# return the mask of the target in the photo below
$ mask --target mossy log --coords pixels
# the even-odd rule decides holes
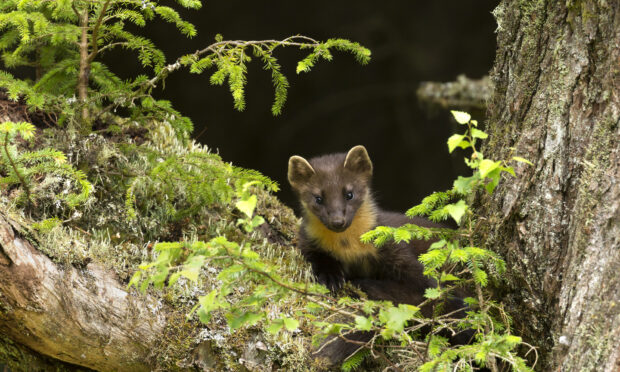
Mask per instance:
[[[478,231],[488,247],[501,253],[507,264],[507,285],[497,290],[515,320],[515,332],[539,348],[538,371],[620,371],[620,165],[620,3],[616,1],[520,1],[504,0],[494,12],[498,23],[498,48],[496,61],[491,75],[495,91],[489,103],[488,120],[489,143],[483,151],[486,156],[499,159],[519,155],[533,161],[533,166],[518,165],[516,178],[504,181],[493,196],[481,196],[478,210],[485,218]]]
[[[148,370],[152,369],[151,351],[163,334],[170,311],[159,299],[146,295],[137,295],[128,291],[125,285],[119,283],[114,273],[93,262],[80,269],[72,266],[58,265],[33,246],[21,229],[0,213],[0,312],[0,330],[13,340],[38,352],[66,362],[98,370]]]

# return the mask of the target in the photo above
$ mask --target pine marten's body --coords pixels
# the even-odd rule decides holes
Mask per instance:
[[[288,180],[301,201],[303,212],[303,220],[300,228],[298,248],[309,262],[318,281],[333,290],[337,289],[347,280],[360,287],[373,300],[389,300],[395,303],[406,303],[416,305],[422,302],[425,289],[436,285],[434,281],[423,275],[423,267],[416,257],[427,251],[431,241],[413,241],[409,243],[386,244],[380,248],[360,242],[360,235],[378,226],[400,226],[407,223],[428,227],[440,226],[422,218],[410,219],[402,214],[383,211],[377,207],[371,196],[370,185],[372,173],[372,164],[364,146],[356,146],[347,153],[327,155],[307,160],[298,156],[290,157],[288,169]],[[446,311],[452,311],[464,307],[463,301],[458,297],[447,302]],[[347,350],[342,349],[331,352],[341,355],[328,355],[331,360],[345,357],[358,346],[354,345]],[[431,316],[431,306],[422,307],[422,313],[426,316]],[[467,340],[455,340],[460,344]],[[360,333],[360,339],[365,339],[364,335]]]
[[[413,241],[408,244],[388,244],[380,248],[360,242],[360,235],[378,226],[400,226],[406,223],[413,223],[423,226],[440,226],[420,218],[412,220],[401,214],[383,211],[376,205],[371,196],[370,185],[372,173],[372,164],[364,147],[356,146],[346,154],[335,154],[318,157],[308,161],[298,156],[290,157],[288,177],[293,188],[299,197],[303,208],[303,220],[299,235],[299,248],[305,257],[309,261],[318,280],[332,289],[337,289],[346,279],[355,282],[363,281],[360,286],[373,297],[411,303],[408,299],[399,300],[385,297],[378,293],[381,290],[388,290],[386,281],[406,283],[409,292],[423,293],[424,289],[435,284],[422,274],[423,269],[416,257],[427,250],[430,243],[425,241]],[[366,288],[372,280],[384,281],[381,288]]]

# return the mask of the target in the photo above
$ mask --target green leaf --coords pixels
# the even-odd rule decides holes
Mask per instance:
[[[128,288],[132,286],[133,286],[137,287],[140,282],[142,275],[142,271],[136,271],[130,280],[127,286]]]
[[[453,219],[458,223],[456,224],[460,224],[461,219],[468,209],[468,205],[466,204],[464,200],[460,200],[456,203],[447,205],[444,207],[448,212]]]
[[[465,112],[452,110],[450,111],[456,121],[460,124],[467,124],[471,119],[471,115]]]
[[[512,157],[512,159],[516,161],[525,163],[533,166],[534,164],[530,161],[522,157],[516,156]]]
[[[413,318],[415,314],[419,311],[419,308],[415,306],[406,304],[399,304],[399,307],[391,307],[386,311],[382,310],[379,315],[381,321],[385,322],[388,329],[394,332],[398,333],[402,332],[407,321]]]
[[[462,195],[466,195],[470,194],[474,186],[477,179],[475,176],[467,177],[459,176],[454,182],[453,186],[456,192]]]
[[[252,216],[257,203],[257,199],[256,195],[251,195],[250,197],[244,200],[240,200],[234,205],[249,218],[253,217]]]
[[[227,318],[229,326],[231,330],[235,330],[245,325],[250,325],[250,326],[255,324],[259,321],[264,318],[264,314],[262,313],[245,312],[239,315],[227,314]]]
[[[284,321],[281,319],[274,319],[271,323],[267,328],[267,331],[272,334],[275,334],[279,332],[284,326]]]
[[[493,170],[487,175],[487,179],[491,179],[491,181],[486,184],[485,188],[489,194],[492,194],[495,188],[498,184],[500,179],[501,173],[501,168],[497,168]]]
[[[425,291],[424,295],[426,298],[433,299],[439,298],[441,296],[442,292],[439,288],[427,288]]]
[[[212,290],[208,295],[202,296],[198,298],[200,306],[200,309],[198,310],[198,314],[201,322],[206,323],[210,322],[210,315],[212,311],[229,306],[227,303],[220,302],[217,298],[217,290]]]
[[[486,178],[489,174],[491,172],[496,169],[501,165],[501,161],[494,161],[487,159],[485,159],[480,162],[479,167],[480,175],[482,179]]]
[[[451,154],[455,148],[456,150],[456,147],[460,147],[464,149],[470,147],[470,143],[466,140],[465,139],[465,135],[454,134],[447,140],[449,151]]]
[[[293,318],[291,318],[285,317],[287,318],[283,318],[283,323],[285,328],[290,331],[293,331],[297,329],[299,325],[299,321]]]
[[[472,128],[471,131],[471,136],[474,138],[486,139],[488,136],[488,134],[476,128]]]
[[[516,177],[516,175],[513,167],[500,167],[501,171],[502,171],[506,172],[510,174],[514,177]]]
[[[255,228],[261,225],[265,222],[264,218],[261,216],[256,215],[256,216],[253,217],[251,221],[251,225],[254,229]]]
[[[355,317],[356,329],[360,330],[369,331],[372,327],[372,323],[371,319],[363,316],[357,316]]]
[[[281,319],[273,319],[267,328],[267,332],[268,332],[275,335],[276,333],[280,332],[281,329],[284,328],[284,321]]]
[[[442,239],[440,240],[435,242],[430,245],[429,250],[438,249],[444,247],[447,243],[448,242],[444,239]]]
[[[472,307],[477,306],[478,302],[478,300],[472,297],[467,297],[463,300],[468,306]]]

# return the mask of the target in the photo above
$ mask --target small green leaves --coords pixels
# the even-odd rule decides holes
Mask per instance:
[[[471,119],[471,115],[465,112],[452,110],[450,111],[454,118],[458,123],[463,125],[468,123]]]
[[[468,207],[464,200],[459,200],[457,203],[446,205],[445,208],[453,219],[459,224],[463,215],[467,212],[468,208]]]
[[[35,134],[35,128],[32,124],[25,122],[1,122],[0,127],[0,173],[7,176],[0,176],[0,184],[10,184],[20,185],[24,192],[23,198],[28,203],[32,203],[38,196],[31,194],[31,185],[35,182],[40,182],[48,175],[67,179],[67,184],[64,192],[56,195],[56,199],[65,203],[68,208],[73,209],[79,205],[85,203],[88,199],[93,187],[83,172],[75,169],[71,165],[66,163],[66,154],[47,147],[37,151],[23,151],[16,146],[15,141],[18,136],[25,140],[31,140]]]
[[[401,304],[396,307],[391,307],[386,310],[382,309],[379,313],[379,318],[386,326],[385,332],[386,331],[385,335],[392,336],[396,333],[397,334],[402,332],[407,322],[414,317],[414,316],[419,310],[419,308],[415,306],[406,304]]]
[[[533,166],[533,163],[530,161],[522,157],[517,156],[513,156],[512,159],[516,161],[528,164]]]
[[[500,167],[501,163],[501,161],[494,161],[486,159],[484,159],[480,162],[479,167],[479,169],[481,178],[486,178],[491,172]]]
[[[200,307],[197,313],[201,322],[205,323],[209,322],[211,317],[211,313],[222,308],[226,308],[230,305],[228,303],[219,299],[217,290],[212,290],[208,295],[202,296],[198,298]]]
[[[185,277],[193,282],[197,282],[200,271],[206,260],[205,256],[200,255],[196,255],[189,258],[182,267],[183,269],[171,275],[169,281],[169,285],[174,285],[180,277]]]
[[[245,312],[241,311],[233,311],[226,314],[226,318],[229,326],[231,330],[235,330],[240,328],[244,326],[251,326],[257,323],[265,317],[264,313]]]
[[[238,219],[237,224],[242,225],[247,232],[250,232],[260,225],[264,223],[264,219],[259,215],[252,217],[257,203],[257,197],[249,192],[250,187],[254,185],[261,184],[257,181],[246,182],[237,193],[241,200],[237,201],[235,205],[245,216],[245,218]]]
[[[467,195],[471,193],[476,184],[478,180],[476,176],[467,177],[459,176],[454,182],[453,187],[455,191],[461,195]]]
[[[356,316],[355,319],[356,329],[360,330],[367,331],[371,330],[372,326],[372,320],[373,319],[362,316]]]
[[[299,327],[299,323],[296,319],[287,317],[282,318],[274,319],[267,328],[268,333],[277,334],[280,330],[285,329],[289,331],[294,331]]]
[[[449,152],[451,153],[458,147],[465,149],[471,146],[470,142],[466,140],[466,136],[464,135],[454,134],[449,138],[447,143],[448,143]]]
[[[255,207],[256,207],[257,199],[256,195],[252,195],[247,198],[248,199],[240,200],[235,204],[235,205],[237,209],[244,213],[247,217],[251,218],[253,215]]]
[[[426,298],[431,299],[436,299],[440,297],[442,293],[442,291],[438,288],[426,288],[424,295]]]
[[[471,128],[471,135],[473,138],[477,138],[484,139],[488,138],[488,134],[476,128]]]

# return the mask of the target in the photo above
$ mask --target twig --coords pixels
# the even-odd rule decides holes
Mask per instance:
[[[8,138],[9,134],[10,133],[6,132],[3,146],[7,157],[16,175],[19,179],[25,190],[26,195],[28,202],[31,202],[30,197],[30,191],[28,186],[23,177],[20,173],[17,166],[11,156],[8,150]]]
[[[279,41],[280,40],[243,41],[239,40],[229,41],[222,41],[212,44],[201,50],[195,52],[190,56],[196,59],[210,51],[220,56],[225,47],[231,45],[237,47],[244,47],[256,45],[275,44],[274,50],[278,46],[298,46],[304,48],[315,47],[319,45],[319,42],[309,37],[299,35],[295,35]],[[158,82],[167,76],[171,72],[178,70],[181,66],[181,59],[184,57],[179,57],[176,61],[162,68],[158,74],[151,79],[139,85],[154,88]],[[298,42],[293,40],[305,40],[308,42]]]

